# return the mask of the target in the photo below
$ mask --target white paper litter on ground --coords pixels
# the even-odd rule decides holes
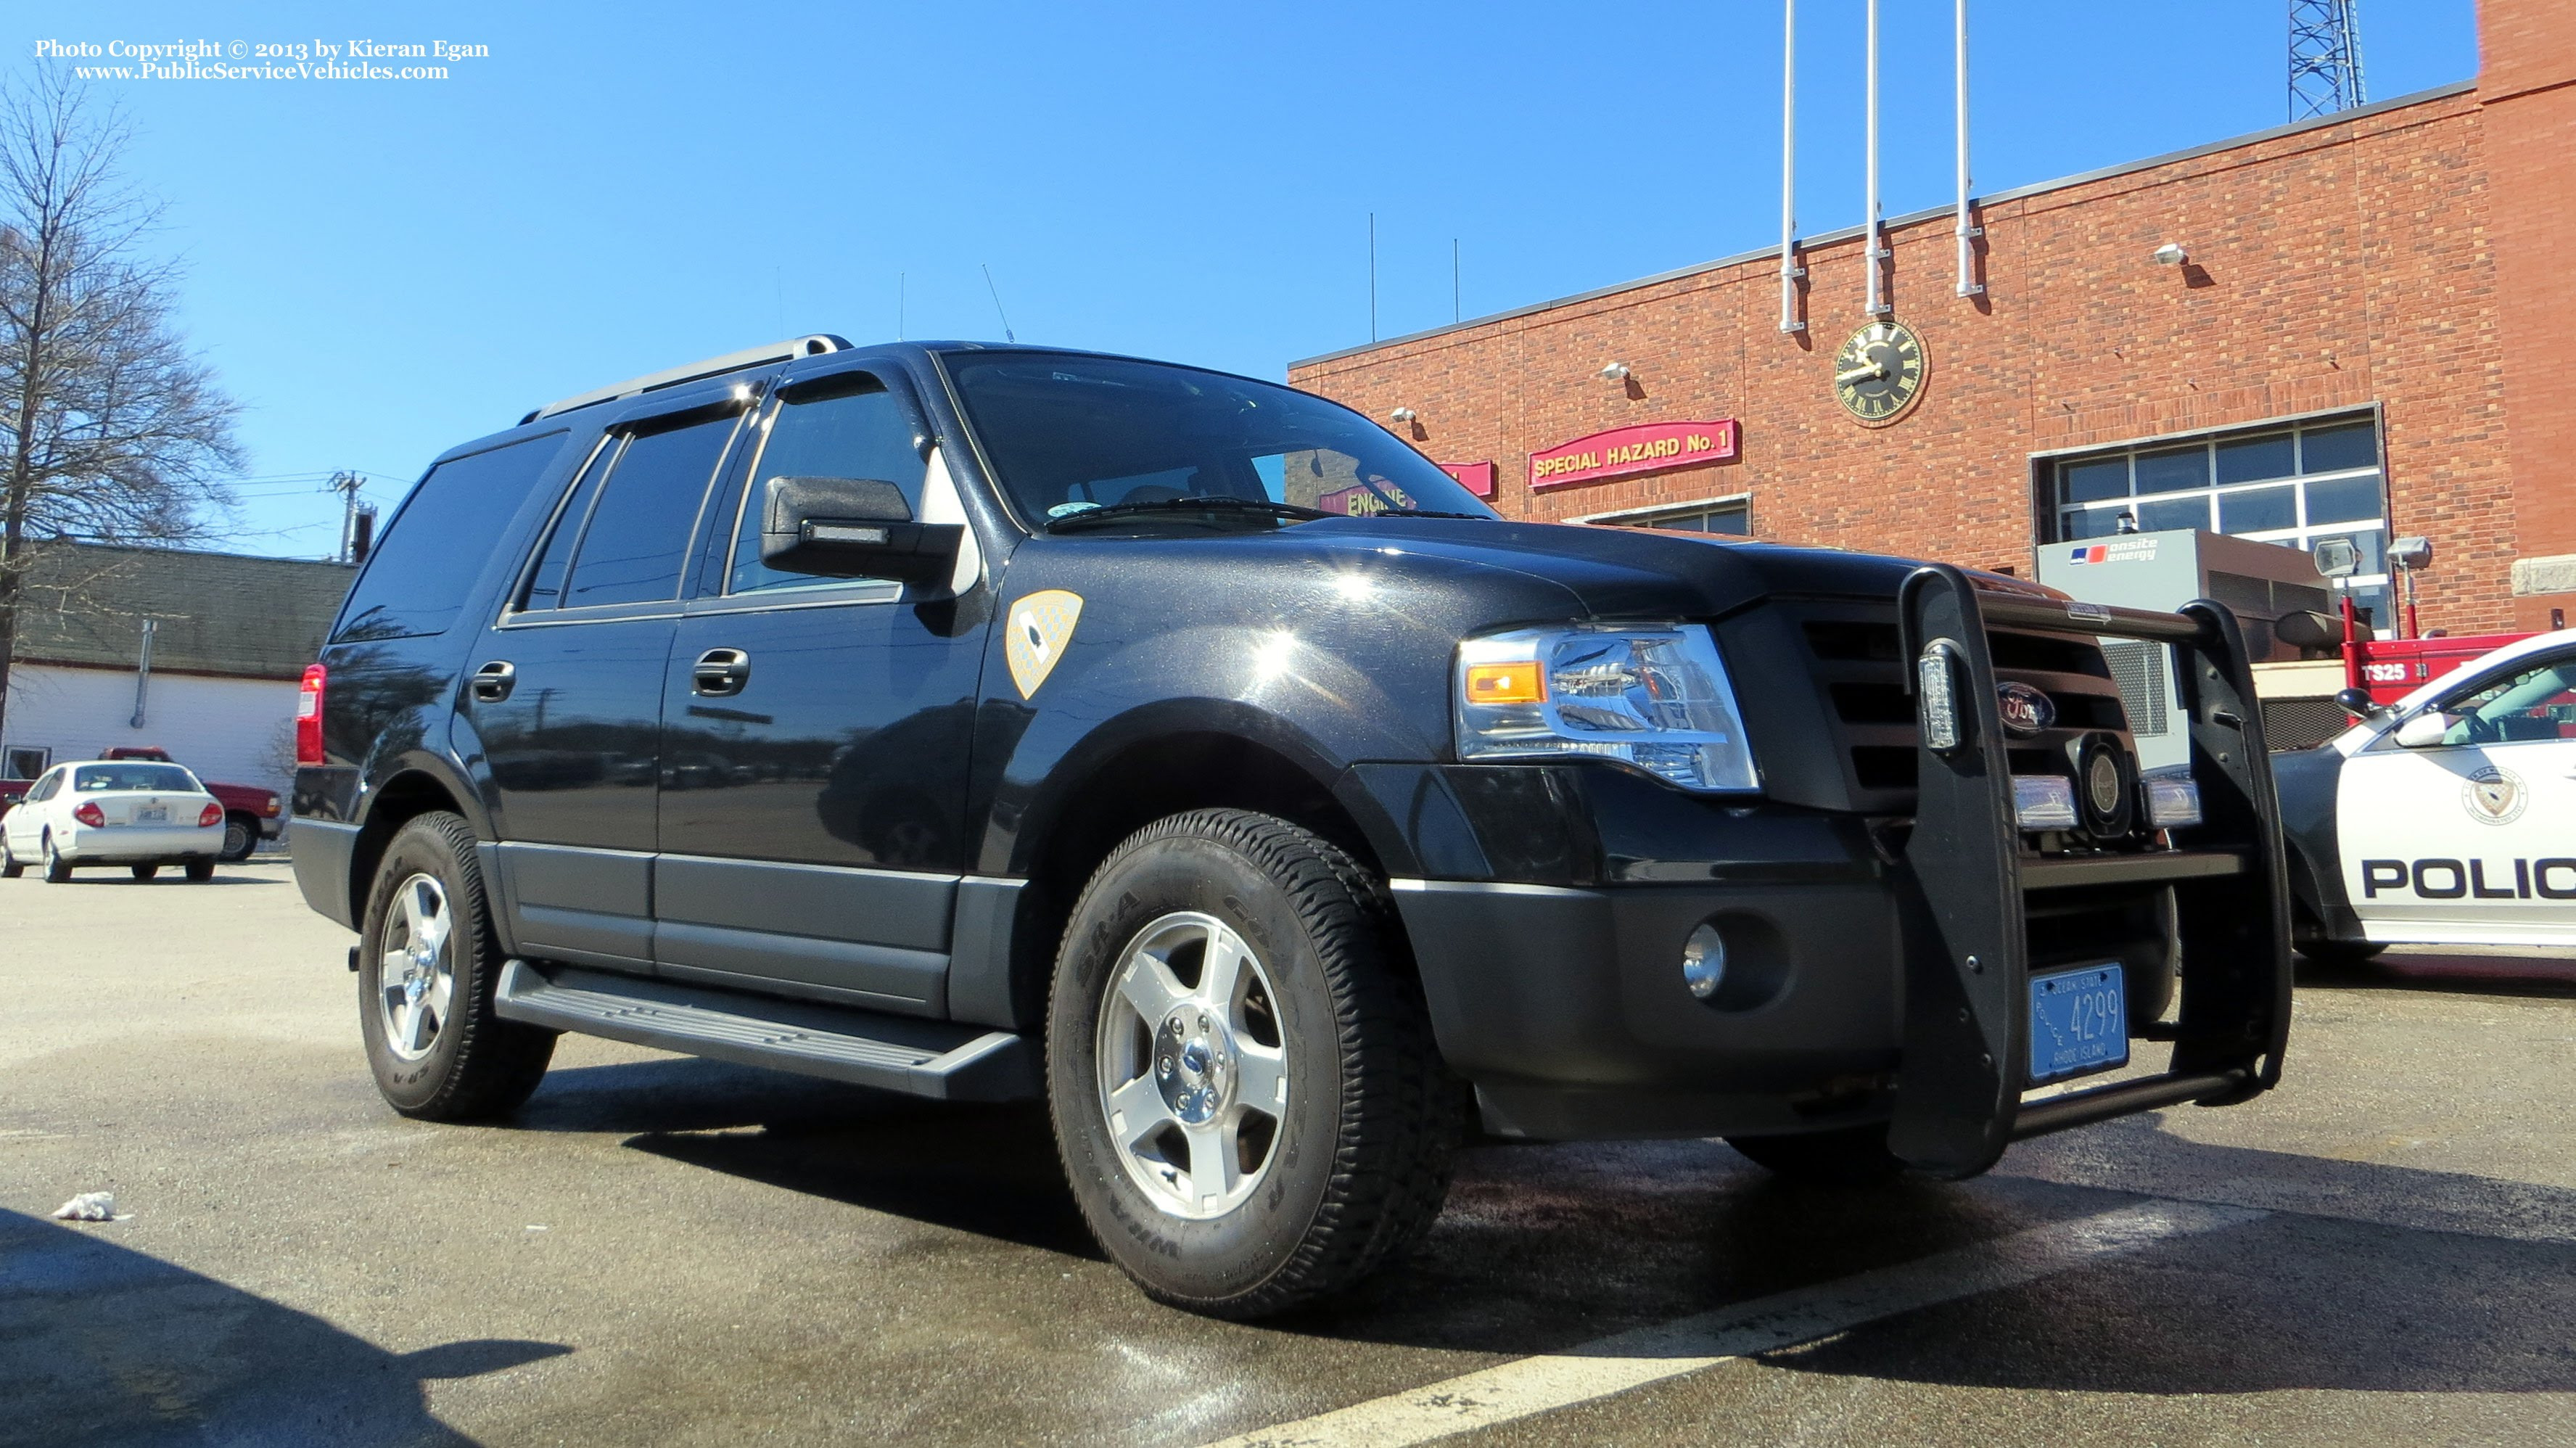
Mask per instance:
[[[52,1214],[55,1219],[71,1221],[110,1221],[116,1219],[114,1193],[101,1191],[78,1194],[60,1207]]]

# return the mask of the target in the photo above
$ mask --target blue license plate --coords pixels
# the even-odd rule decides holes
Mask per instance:
[[[2033,1084],[2126,1065],[2129,1055],[2124,973],[2119,964],[2104,964],[2030,979],[2030,1079]]]

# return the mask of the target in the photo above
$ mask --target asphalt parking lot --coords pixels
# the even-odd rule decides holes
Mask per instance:
[[[1425,1253],[1335,1305],[1260,1326],[1211,1323],[1151,1305],[1095,1253],[1059,1180],[1042,1109],[943,1108],[575,1037],[517,1120],[474,1129],[405,1122],[378,1103],[359,1051],[346,933],[305,911],[284,865],[255,863],[200,886],[107,874],[0,885],[0,1443],[1017,1443],[1400,1443],[1461,1429],[1464,1443],[2576,1442],[2576,962],[2411,954],[2383,971],[2303,983],[2288,1084],[2248,1108],[2174,1111],[2018,1147],[1987,1179],[1842,1194],[1780,1185],[1715,1142],[1476,1150]],[[46,1214],[79,1190],[114,1190],[122,1220],[66,1226]]]

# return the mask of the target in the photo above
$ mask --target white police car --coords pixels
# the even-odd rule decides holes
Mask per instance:
[[[2393,943],[2576,945],[2576,629],[2521,638],[2421,688],[2314,750],[2275,757],[2275,771],[2298,908],[2294,939],[2301,953],[2321,961],[2363,960]]]

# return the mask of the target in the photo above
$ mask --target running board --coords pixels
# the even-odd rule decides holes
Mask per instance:
[[[545,968],[512,958],[504,966],[494,997],[494,1012],[505,1019],[741,1064],[766,1067],[936,1099],[987,1102],[1036,1098],[1042,1093],[1037,1058],[1026,1039],[1015,1033],[684,986],[568,967]]]

